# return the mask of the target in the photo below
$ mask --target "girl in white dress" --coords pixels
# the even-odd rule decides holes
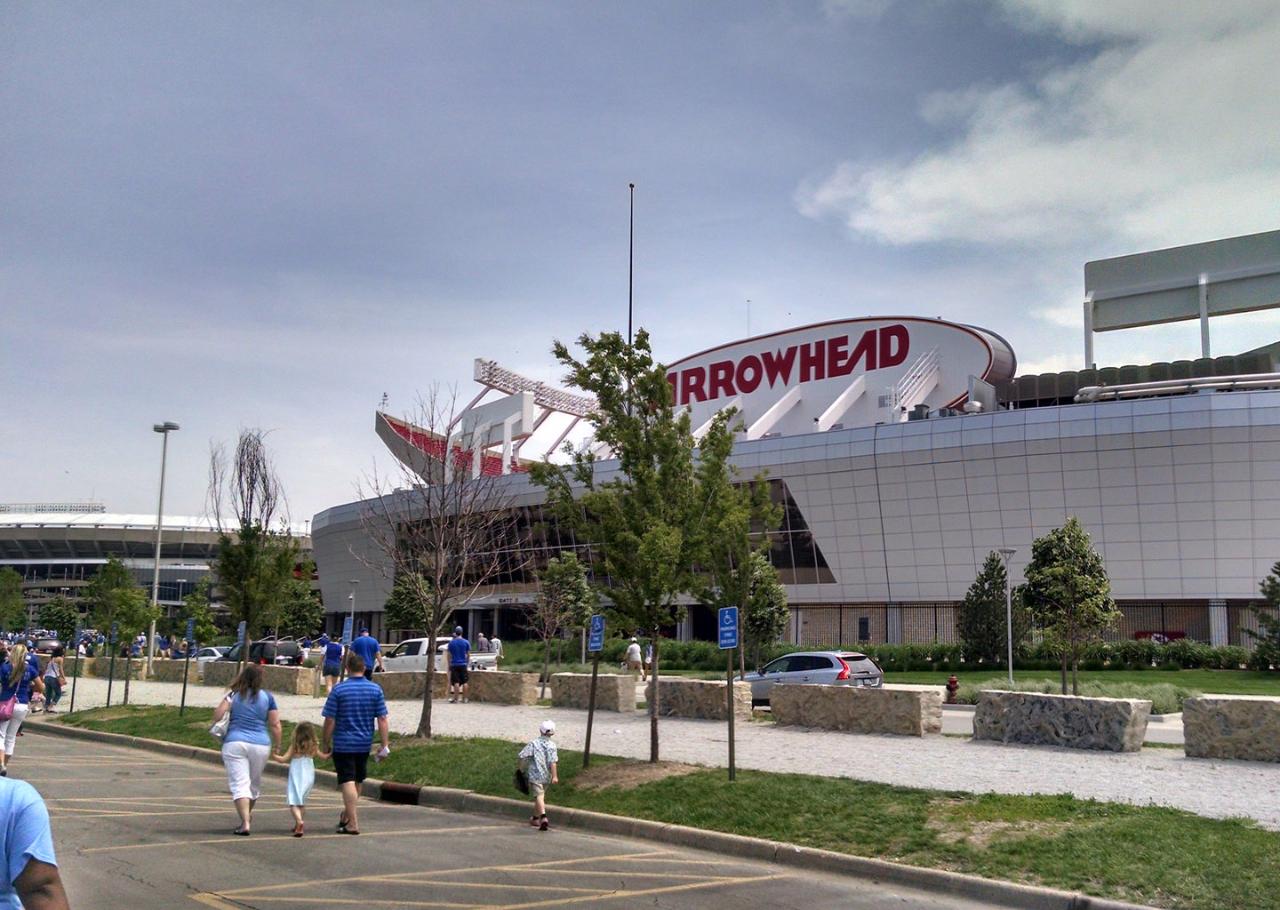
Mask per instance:
[[[330,758],[330,753],[321,752],[315,726],[304,721],[294,727],[290,746],[284,754],[272,756],[273,760],[290,763],[287,788],[287,801],[295,822],[292,834],[296,837],[302,837],[304,833],[305,801],[315,782],[314,759],[318,757],[324,759]]]

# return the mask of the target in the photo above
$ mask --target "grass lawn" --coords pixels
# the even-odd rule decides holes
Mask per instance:
[[[1260,671],[1195,669],[1174,671],[1153,670],[1123,670],[1080,671],[1079,680],[1103,683],[1129,683],[1142,685],[1169,684],[1206,693],[1280,696],[1280,674]],[[914,671],[910,672],[885,672],[885,682],[900,683],[944,685],[951,673],[947,671]],[[981,670],[977,671],[962,671],[955,674],[962,684],[976,685],[1007,682],[1007,675],[1000,671]],[[1015,680],[1025,681],[1038,680],[1058,681],[1061,677],[1057,670],[1015,670]]]
[[[1210,820],[1177,810],[1083,801],[1069,796],[983,796],[802,775],[741,771],[733,784],[723,770],[677,769],[655,773],[647,763],[597,756],[590,771],[582,772],[580,752],[560,750],[560,785],[549,792],[551,807],[568,806],[761,837],[849,853],[1169,907],[1186,908],[1271,908],[1280,892],[1280,833],[1263,830],[1251,822]],[[377,769],[378,776],[407,783],[465,788],[485,794],[516,797],[510,779],[517,749],[513,743],[485,739],[463,740],[442,738],[429,743],[405,739]],[[62,723],[211,747],[210,709],[189,709],[182,719],[173,708],[129,706],[67,715]]]

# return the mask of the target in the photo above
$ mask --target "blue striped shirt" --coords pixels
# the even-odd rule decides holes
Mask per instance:
[[[322,712],[322,717],[335,719],[332,747],[335,752],[352,753],[369,752],[373,739],[375,718],[388,716],[383,692],[380,686],[362,677],[348,679],[334,687],[328,696]]]

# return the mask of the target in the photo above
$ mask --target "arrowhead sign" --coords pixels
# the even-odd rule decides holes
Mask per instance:
[[[738,607],[721,607],[718,612],[718,643],[720,649],[725,650],[739,647]]]
[[[603,650],[605,630],[605,617],[601,614],[596,614],[591,617],[589,629],[588,642],[588,651],[594,653]]]

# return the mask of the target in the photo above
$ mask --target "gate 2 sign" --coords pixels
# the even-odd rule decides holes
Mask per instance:
[[[789,435],[902,420],[907,410],[921,404],[934,408],[959,406],[967,398],[970,375],[991,383],[1013,378],[1017,360],[1010,346],[994,332],[966,325],[917,317],[869,317],[818,324],[734,342],[696,354],[670,365],[668,375],[676,405],[690,407],[693,425],[700,432],[719,410],[736,406],[750,440],[769,434]]]

